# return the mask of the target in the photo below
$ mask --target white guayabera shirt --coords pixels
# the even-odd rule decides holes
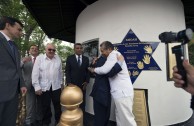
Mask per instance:
[[[124,97],[133,96],[134,94],[132,83],[128,72],[127,66],[125,61],[121,64],[122,71],[119,72],[119,73],[114,76],[110,78],[109,78],[111,90],[111,95],[112,93],[113,98],[120,98]],[[95,73],[100,74],[106,74],[110,71],[117,61],[117,55],[121,55],[121,53],[117,51],[113,50],[109,55],[107,58],[107,60],[103,66],[99,67],[98,67],[94,69]]]
[[[50,89],[52,85],[52,90],[56,90],[60,88],[61,88],[61,84],[63,84],[62,64],[60,57],[57,55],[56,55],[51,59],[50,59],[45,55],[47,54],[42,54],[38,56],[37,56],[33,67],[32,74],[32,84],[34,87],[36,92],[37,91],[41,89],[42,91],[46,91],[50,90]]]

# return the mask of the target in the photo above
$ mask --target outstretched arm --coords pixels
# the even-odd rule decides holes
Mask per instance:
[[[116,63],[111,70],[107,75],[108,77],[112,77],[119,73],[122,69],[120,65],[117,63]]]
[[[115,62],[115,64],[111,70],[107,75],[108,77],[112,77],[119,73],[122,69],[122,67],[121,67],[124,60],[124,57],[121,55],[118,56],[117,54],[117,60],[118,60],[116,64]]]

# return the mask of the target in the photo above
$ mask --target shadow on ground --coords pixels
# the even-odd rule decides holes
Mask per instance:
[[[86,118],[88,122],[88,126],[94,126],[93,123],[93,115],[88,113],[86,113]],[[108,126],[116,126],[116,123],[112,121],[109,121],[109,122]]]

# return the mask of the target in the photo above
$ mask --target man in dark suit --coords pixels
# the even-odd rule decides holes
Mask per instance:
[[[93,98],[94,117],[94,126],[107,126],[109,121],[110,114],[111,102],[110,85],[108,78],[108,77],[112,77],[118,73],[122,70],[121,65],[120,67],[119,63],[116,63],[109,73],[105,75],[103,75],[95,74],[95,80],[91,94],[90,94]],[[106,57],[100,56],[98,59],[94,59],[92,65],[92,67],[99,67],[103,66],[106,61]],[[121,62],[125,59],[124,58],[120,56],[119,58],[118,56],[118,61]]]
[[[76,43],[74,46],[74,50],[75,54],[69,56],[66,61],[65,73],[66,79],[66,83],[67,85],[72,84],[76,85],[81,88],[81,89],[83,93],[83,101],[80,107],[85,115],[85,101],[86,87],[89,82],[89,74],[88,69],[89,65],[89,61],[88,57],[82,55],[83,51],[83,48],[81,44],[80,43]],[[88,125],[86,123],[85,117],[84,115],[84,125]]]
[[[13,42],[14,39],[19,38],[22,34],[22,27],[23,27],[22,23],[18,20],[14,18],[8,17],[1,17],[0,20],[0,71],[0,120],[0,126],[15,126],[16,124],[17,111],[18,103],[18,97],[19,89],[20,89],[22,94],[27,92],[27,88],[25,86],[22,76],[20,66],[20,54],[17,47]]]

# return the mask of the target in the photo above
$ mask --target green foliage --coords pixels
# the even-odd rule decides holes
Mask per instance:
[[[57,53],[61,58],[63,63],[65,63],[66,60],[68,56],[74,53],[73,48],[72,48],[68,46],[62,45],[62,41],[61,40],[53,39],[52,38],[52,42],[56,47]]]
[[[24,25],[24,30],[23,28],[24,36],[22,38],[15,41],[17,45],[21,51],[22,56],[26,55],[25,54],[28,50],[29,45],[29,41],[31,41],[31,39],[30,37],[34,30],[37,29],[41,29],[38,26],[37,22],[35,21],[27,10],[25,6],[22,4],[20,0],[1,0],[0,5],[0,16],[8,16],[16,18],[20,20]],[[33,39],[32,40],[33,42]]]
[[[31,15],[21,1],[22,0],[0,0],[0,16],[8,16],[16,18],[20,20],[24,25],[23,31],[24,35],[23,37],[15,41],[17,45],[21,52],[22,56],[24,56],[28,53],[30,45],[34,44],[39,46],[40,53],[42,53],[45,51],[44,44],[45,43],[43,43],[46,37],[46,35],[38,25],[38,24],[34,18]],[[52,39],[53,42],[56,46],[57,52],[62,59],[62,60],[64,63],[66,59],[69,54],[72,54],[73,50],[71,47],[69,47],[61,45],[62,41],[56,39]]]
[[[189,47],[189,56],[190,62],[193,66],[194,64],[194,44],[191,44]]]
[[[194,33],[193,35],[193,39],[189,42],[188,46],[189,56],[189,60],[192,65],[194,65]]]
[[[53,39],[51,39],[53,44],[56,46],[57,53],[60,57],[62,61],[63,66],[62,66],[64,71],[65,68],[65,63],[68,56],[74,53],[74,52],[73,48],[69,46],[63,45],[61,40]]]

